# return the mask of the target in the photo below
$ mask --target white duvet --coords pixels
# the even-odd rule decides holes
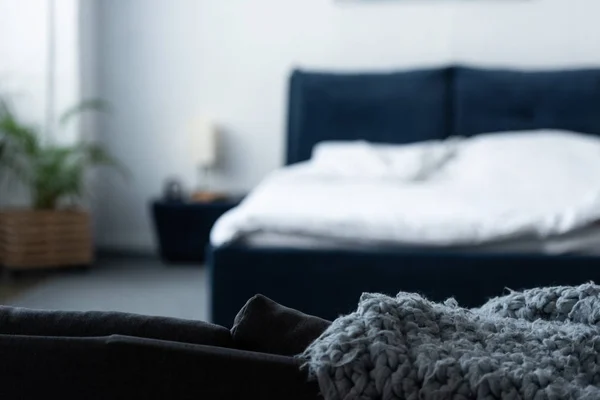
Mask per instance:
[[[327,143],[317,147],[311,161],[283,168],[269,175],[247,198],[240,206],[224,215],[213,228],[211,240],[214,245],[222,245],[256,232],[283,233],[348,240],[369,244],[429,245],[434,246],[473,245],[521,237],[547,237],[561,234],[580,228],[600,219],[600,139],[570,132],[545,130],[539,131],[486,134],[469,139],[429,142],[405,146],[375,145],[362,142]]]

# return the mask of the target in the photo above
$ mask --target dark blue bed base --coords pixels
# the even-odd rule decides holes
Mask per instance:
[[[383,74],[348,75],[293,72],[290,85],[287,161],[293,163],[308,159],[314,144],[323,140],[349,140],[366,139],[374,142],[403,143],[460,135],[469,136],[484,132],[545,128],[564,129],[600,135],[600,70],[585,70],[529,72],[450,67],[446,68]],[[518,289],[557,284],[578,284],[592,280],[600,281],[600,258],[591,257],[508,254],[446,254],[442,252],[358,250],[354,251],[251,248],[234,245],[210,250],[210,264],[212,288],[212,321],[219,324],[231,325],[234,316],[248,298],[257,293],[262,293],[286,305],[326,318],[333,318],[354,308],[362,291],[394,294],[399,291],[418,291],[435,300],[443,300],[453,295],[464,306],[477,306],[488,298],[502,294],[505,288]]]
[[[307,313],[331,319],[354,310],[362,292],[378,292],[393,295],[400,291],[417,292],[427,295],[432,300],[442,301],[454,295],[461,305],[472,307],[480,305],[489,297],[503,294],[506,288],[514,289],[527,288],[543,285],[574,285],[594,280],[600,283],[600,259],[588,257],[545,257],[534,255],[488,255],[428,253],[399,253],[360,251],[305,251],[294,249],[250,249],[241,247],[218,248],[212,254],[211,272],[212,278],[213,322],[230,326],[236,314],[248,298],[257,293],[261,293],[288,306],[302,310]]]

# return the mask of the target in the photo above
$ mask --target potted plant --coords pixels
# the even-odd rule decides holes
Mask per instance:
[[[43,140],[37,130],[21,122],[6,101],[0,101],[0,183],[0,193],[6,192],[6,183],[20,182],[29,190],[31,201],[30,207],[0,211],[0,263],[10,270],[90,265],[93,260],[93,251],[90,214],[79,206],[86,193],[86,172],[92,167],[100,165],[118,166],[115,160],[97,144],[81,142],[68,146],[59,145]],[[102,109],[102,103],[88,100],[65,112],[60,120],[61,128],[82,111]]]

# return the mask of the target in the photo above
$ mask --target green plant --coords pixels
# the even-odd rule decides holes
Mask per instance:
[[[81,199],[85,194],[85,174],[90,167],[104,165],[120,168],[119,164],[98,144],[81,142],[70,146],[63,146],[44,142],[36,129],[20,122],[7,101],[0,101],[0,178],[20,181],[30,189],[32,200],[32,206],[36,209],[55,209],[61,200],[68,199],[74,202]],[[71,119],[84,111],[93,110],[102,110],[106,107],[100,102],[95,100],[83,102],[66,111],[60,120],[61,127],[65,126]]]

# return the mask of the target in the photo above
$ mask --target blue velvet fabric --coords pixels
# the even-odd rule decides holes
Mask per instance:
[[[320,141],[331,140],[366,140],[383,143],[407,143],[431,139],[439,139],[448,136],[450,105],[449,81],[451,69],[445,68],[382,74],[330,74],[295,71],[291,76],[289,105],[287,163],[290,164],[309,159],[314,145]]]
[[[589,257],[550,256],[506,254],[461,254],[437,252],[407,251],[403,252],[358,250],[354,251],[251,248],[233,247],[213,249],[211,262],[212,298],[212,323],[230,327],[236,314],[250,297],[257,293],[261,293],[283,305],[330,320],[355,309],[362,292],[377,292],[393,295],[400,291],[419,292],[434,300],[441,301],[453,296],[464,306],[479,306],[491,297],[505,293],[505,287],[515,290],[548,285],[577,285],[593,280],[600,283],[600,258]]]
[[[288,116],[287,164],[309,159],[314,145],[323,140],[364,140],[383,143],[407,143],[432,139],[441,139],[451,136],[469,136],[489,132],[553,128],[600,135],[600,69],[590,69],[555,71],[526,71],[474,68],[455,66],[445,68],[409,71],[383,74],[342,74],[293,72],[290,82],[290,92]]]
[[[561,129],[600,135],[600,70],[540,71],[532,72],[504,70],[480,69],[461,67],[454,69],[452,94],[453,116],[453,135],[471,136],[480,133],[513,130],[525,130],[546,128]]]

